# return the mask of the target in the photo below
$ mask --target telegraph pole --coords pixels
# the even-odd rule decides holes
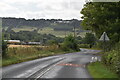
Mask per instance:
[[[73,29],[74,31],[74,37],[75,39],[76,35],[75,32],[76,34],[75,29],[75,25]]]
[[[75,23],[74,25],[75,20],[72,21],[73,25],[73,29],[74,33],[73,32],[74,39],[76,36],[75,32],[76,34],[75,27]]]
[[[66,30],[65,32],[65,38],[66,36]]]

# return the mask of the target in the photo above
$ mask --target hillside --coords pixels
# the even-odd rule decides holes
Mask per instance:
[[[83,35],[87,32],[84,30],[83,30],[80,24],[81,24],[81,20],[78,20],[74,19],[70,20],[54,19],[28,19],[28,20],[24,18],[2,18],[2,26],[4,30],[2,31],[7,30],[9,32],[11,30],[15,31],[13,32],[26,31],[32,31],[37,30],[38,33],[45,34],[50,34],[54,35],[58,37],[64,37],[69,34],[74,34],[74,28],[75,26],[76,34],[80,36],[85,36]]]
[[[76,19],[69,20],[55,19],[30,19],[26,20],[25,18],[2,18],[3,23],[2,21],[3,25],[1,26],[6,27],[10,27],[15,28],[26,27],[24,26],[28,27],[26,26],[33,27],[41,28],[46,27],[52,27],[56,29],[56,30],[60,30],[58,29],[62,30],[66,30],[74,28],[72,27],[74,26],[78,28],[81,28],[80,23],[82,22],[80,20],[76,20]]]

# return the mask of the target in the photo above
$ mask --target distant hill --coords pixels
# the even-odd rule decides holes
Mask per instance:
[[[34,32],[35,31],[40,34],[46,34],[50,35],[49,34],[53,35],[57,37],[62,37],[62,38],[66,36],[66,35],[73,34],[74,34],[74,28],[75,26],[75,31],[77,36],[85,37],[84,36],[87,32],[91,32],[90,31],[82,29],[82,26],[80,25],[82,21],[80,20],[74,19],[70,20],[54,19],[31,19],[19,18],[3,17],[2,20],[2,30],[3,28],[2,32],[10,34],[10,33],[15,32],[28,31]]]
[[[2,27],[5,28],[3,27],[8,27],[9,29],[16,28],[32,27],[35,27],[40,29],[41,28],[50,27],[55,29],[53,30],[59,30],[66,31],[69,30],[67,31],[73,30],[74,25],[76,28],[82,29],[81,25],[80,27],[81,21],[81,20],[74,19],[70,20],[55,19],[30,19],[26,20],[25,18],[13,18],[9,17],[7,18],[3,17],[2,20]]]

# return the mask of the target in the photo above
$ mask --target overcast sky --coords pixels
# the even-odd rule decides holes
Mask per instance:
[[[20,18],[33,19],[33,18],[38,19],[44,18],[45,19],[71,19],[75,18],[73,19],[79,19],[80,21],[81,17],[80,19],[81,15],[80,12],[83,7],[84,3],[85,5],[85,0],[0,0],[0,17],[15,17],[19,18],[20,16]]]

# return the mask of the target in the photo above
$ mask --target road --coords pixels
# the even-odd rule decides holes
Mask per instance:
[[[59,55],[47,57],[43,58],[30,61],[20,63],[12,65],[5,67],[2,68],[2,77],[5,78],[92,78],[89,73],[86,67],[88,63],[98,61],[100,61],[101,57],[95,54],[101,51],[97,50],[95,50],[81,49],[81,52],[71,53]]]

